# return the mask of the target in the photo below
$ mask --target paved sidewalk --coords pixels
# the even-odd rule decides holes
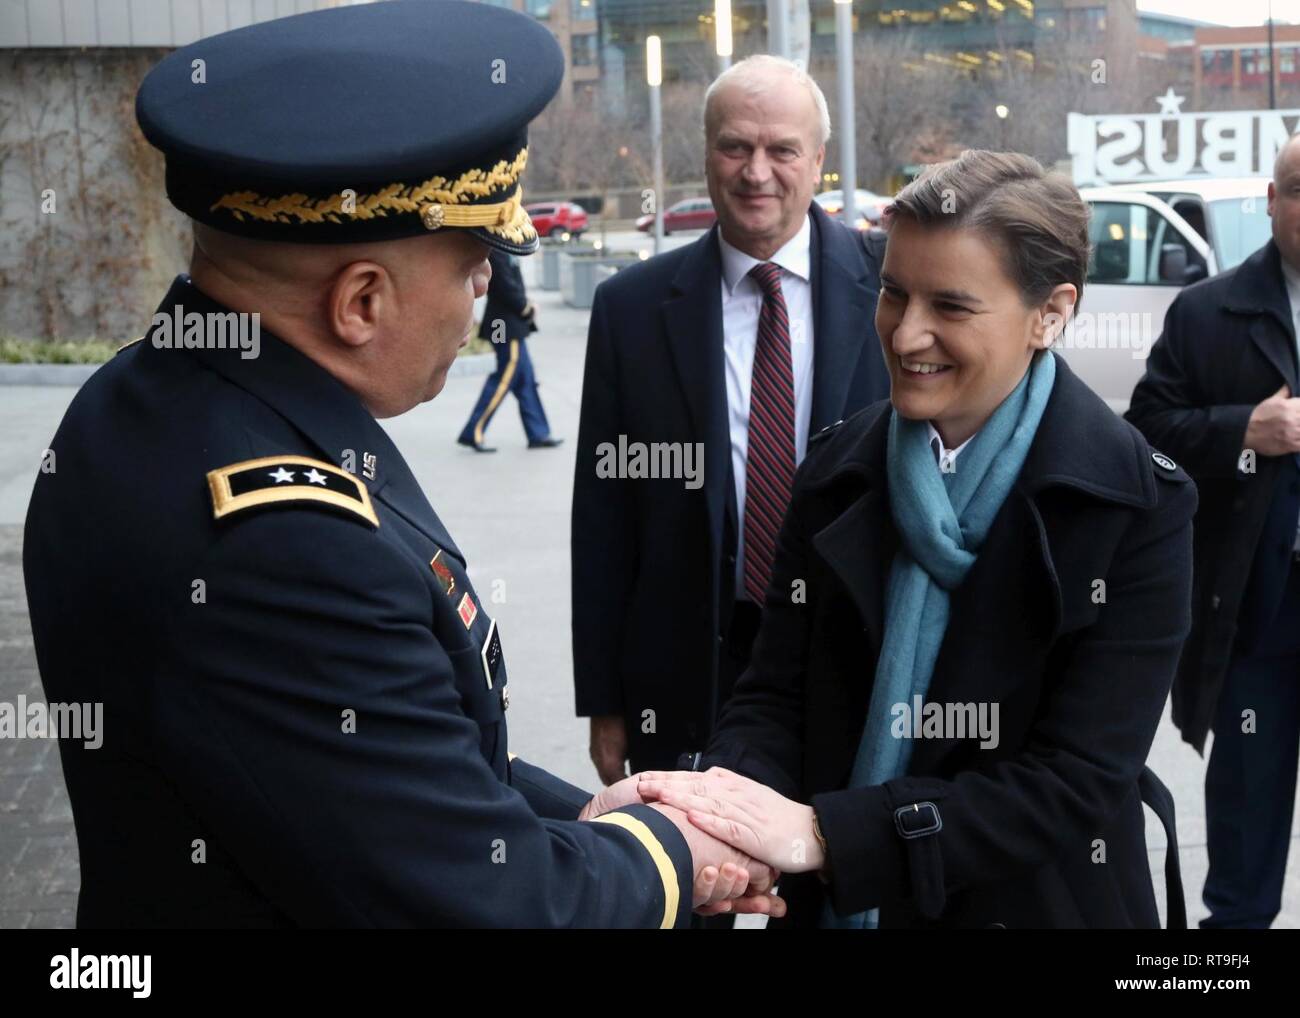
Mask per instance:
[[[569,633],[569,512],[587,313],[565,308],[554,294],[533,289],[541,331],[529,341],[553,431],[567,440],[559,449],[528,451],[513,398],[504,403],[488,434],[498,453],[479,456],[453,442],[479,393],[482,377],[452,377],[440,398],[385,424],[468,559],[474,583],[499,621],[511,677],[511,749],[589,789],[596,779],[586,756],[586,725],[573,717]],[[55,745],[42,741],[0,740],[0,926],[72,926],[78,883],[76,844]],[[19,693],[40,697],[21,576],[21,526],[40,456],[74,392],[71,388],[0,386],[0,701],[14,703]],[[1164,719],[1149,762],[1175,794],[1185,892],[1192,924],[1206,913],[1198,898],[1206,869],[1202,790],[1205,764]],[[1294,829],[1284,912],[1276,926],[1300,928],[1300,848]],[[1163,909],[1164,838],[1159,824],[1148,811],[1148,836],[1154,880]]]

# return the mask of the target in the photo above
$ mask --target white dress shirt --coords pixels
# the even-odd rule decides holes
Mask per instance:
[[[929,420],[926,421],[931,447],[938,441],[938,463],[941,473],[954,473],[957,457],[974,437],[973,435],[954,449],[949,449],[944,443],[942,437]]]
[[[721,297],[729,428],[738,523],[736,567],[736,589],[739,597],[744,588],[743,575],[744,551],[743,540],[749,412],[758,326],[764,291],[748,273],[761,261],[730,245],[719,231],[722,268]],[[795,465],[804,459],[810,427],[814,346],[813,342],[814,322],[811,289],[811,220],[806,216],[798,233],[768,260],[781,266],[780,281],[790,328],[795,407]]]

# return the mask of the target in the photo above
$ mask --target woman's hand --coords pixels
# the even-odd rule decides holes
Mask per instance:
[[[785,872],[819,871],[825,864],[825,855],[814,830],[812,807],[788,799],[764,785],[725,769],[715,767],[706,772],[642,772],[639,776],[639,796],[646,801],[657,801],[686,811],[691,822],[702,830],[753,858]]]
[[[713,916],[721,914],[760,914],[782,919],[786,913],[786,902],[776,894],[774,887],[761,888],[749,882],[749,870],[726,861],[721,868],[706,865],[697,876],[694,887],[695,913],[702,916]]]

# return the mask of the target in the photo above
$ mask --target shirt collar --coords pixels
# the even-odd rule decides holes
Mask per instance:
[[[927,420],[926,424],[929,434],[929,440],[931,444],[937,439],[939,443],[940,453],[940,459],[947,458],[951,464],[955,464],[956,459],[973,438],[973,435],[954,449],[948,449],[931,421]]]
[[[806,281],[810,280],[811,246],[811,219],[806,214],[798,232],[768,260],[777,264],[783,269]],[[727,242],[719,226],[718,239],[721,254],[723,278],[729,295],[733,294],[736,287],[760,261]]]

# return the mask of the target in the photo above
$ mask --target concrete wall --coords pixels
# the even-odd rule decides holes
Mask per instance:
[[[0,0],[0,48],[25,47],[177,47],[213,34],[267,20],[326,7],[341,6],[348,0]]]
[[[29,338],[126,340],[140,335],[169,280],[188,263],[188,224],[165,200],[162,157],[144,141],[134,121],[133,98],[143,76],[165,49],[33,49],[0,50],[0,334]]]

